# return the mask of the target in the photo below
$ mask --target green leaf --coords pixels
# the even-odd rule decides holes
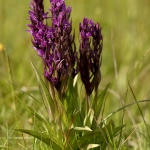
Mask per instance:
[[[89,127],[85,126],[86,127],[75,127],[74,130],[85,131],[92,131]]]
[[[43,101],[44,105],[48,112],[50,117],[49,116],[50,120],[53,120],[54,116],[53,112],[54,114],[54,107],[55,109],[54,104],[49,91],[47,87],[40,74],[36,68],[31,61],[31,64],[35,72],[37,80],[41,94]]]
[[[119,126],[114,128],[113,131],[114,136],[118,135],[119,133],[119,131],[120,133],[123,127],[124,129],[125,125],[121,125]]]
[[[98,119],[99,116],[101,112],[102,107],[104,102],[105,96],[109,86],[109,83],[97,98],[96,97],[94,104],[95,102],[94,107],[94,111],[96,119]],[[100,123],[98,122],[97,122],[98,124]]]
[[[87,148],[87,150],[101,146],[98,144],[89,144]]]
[[[69,127],[71,122],[72,122],[72,118],[73,119],[73,123],[74,125],[78,124],[80,127],[81,123],[80,113],[75,113],[78,112],[79,108],[79,103],[78,96],[77,87],[78,86],[74,85],[73,84],[74,81],[72,77],[70,77],[68,83],[68,85],[66,93],[63,98],[63,106],[65,110],[67,118],[67,128]]]
[[[94,116],[94,112],[93,109],[89,108],[88,114],[85,116],[84,122],[84,126],[86,126],[91,127],[93,120]]]
[[[72,147],[73,149],[77,149],[81,147],[82,148],[86,147],[93,142],[93,138],[98,134],[100,135],[100,138],[102,143],[104,139],[103,138],[101,134],[100,133],[100,131],[93,131],[89,133],[82,136],[77,139],[77,141],[75,141]],[[79,134],[80,136],[80,133]],[[77,143],[79,144],[76,144]]]
[[[66,95],[65,95],[63,104],[64,104],[65,109],[67,113],[68,120],[70,120],[72,118],[73,114],[74,111],[78,109],[78,100],[77,89],[76,85],[74,88],[73,83],[73,79],[74,78],[70,77],[68,82],[68,86]]]
[[[94,143],[102,145],[104,147],[106,147],[109,143],[108,138],[112,139],[110,141],[115,137],[117,136],[120,131],[121,133],[122,128],[126,125],[120,125],[122,126],[115,127],[112,121],[109,122],[109,123],[102,128],[101,128],[98,130],[93,131],[89,132],[90,131],[86,132],[88,131],[85,132],[85,130],[84,133],[85,134],[82,134],[82,136],[78,137],[77,141],[74,142],[72,147],[74,148],[72,149],[76,149],[80,147],[83,148],[87,148],[88,145],[92,143]],[[80,135],[81,135],[81,133],[83,133],[83,132],[80,132],[78,130],[77,134]],[[108,132],[107,134],[106,132],[106,128]],[[109,133],[109,138],[108,136]]]
[[[67,126],[68,128],[68,117],[66,113],[66,111],[62,102],[59,98],[58,93],[55,88],[54,91],[55,95],[54,99],[56,106],[56,115],[55,113],[56,124],[57,122],[62,130],[61,124],[62,126],[62,122],[63,124],[64,131]],[[63,130],[62,132],[64,132]]]
[[[126,125],[120,125],[122,126],[115,127],[114,123],[111,119],[108,124],[104,126],[106,136],[107,140],[107,143],[109,143],[112,149],[117,150],[115,141],[114,140],[115,137],[121,132],[122,132],[122,128]],[[109,144],[106,144],[106,142],[102,144],[102,149],[103,149]]]
[[[44,126],[47,131],[48,131],[49,135],[50,136],[57,135],[54,131],[54,129],[52,128],[50,123],[42,117],[40,116],[42,115],[40,115],[32,109],[33,108],[28,107],[28,111],[29,111],[31,115],[35,116],[41,123],[43,126],[43,128]]]
[[[58,141],[56,136],[55,135],[51,136],[49,136],[46,134],[31,130],[21,129],[16,129],[14,130],[19,131],[30,135],[38,139],[49,146],[52,146],[54,149],[61,150],[63,149],[63,147],[62,143],[61,143]]]
[[[94,112],[94,121],[92,123],[92,127],[90,128],[95,129],[97,124],[100,124],[100,114],[102,114],[102,109],[104,104],[105,98],[105,96],[107,92],[109,85],[109,83],[97,98],[97,93],[96,93],[93,103],[92,107]]]

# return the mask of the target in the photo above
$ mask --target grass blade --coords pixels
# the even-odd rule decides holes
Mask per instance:
[[[14,130],[22,132],[30,135],[38,139],[49,146],[53,146],[55,150],[56,149],[59,150],[63,149],[63,147],[62,143],[61,143],[55,139],[58,139],[54,136],[56,135],[50,136],[49,136],[46,134],[39,132],[31,130],[21,129],[14,129]]]
[[[124,110],[124,109],[137,103],[150,102],[150,100],[139,100],[141,101],[134,102],[126,105],[116,110],[108,115],[103,119],[102,118],[102,122],[105,121],[113,115],[122,110]]]
[[[97,96],[96,95],[92,106],[94,113],[94,120],[92,124],[92,129],[95,129],[97,123],[98,125],[100,122],[100,118],[99,118],[101,113],[105,98],[105,96],[107,92],[109,85],[109,83],[97,98]]]
[[[129,82],[128,80],[128,84],[132,93],[133,96],[136,103],[141,115],[146,128],[148,135],[148,136],[150,140],[150,135],[147,123],[146,122],[142,111],[137,100],[135,95]]]
[[[37,80],[41,94],[45,107],[46,108],[48,112],[50,117],[48,118],[51,120],[53,120],[54,116],[53,112],[54,114],[54,107],[55,109],[54,104],[49,91],[40,74],[36,68],[31,61],[31,64],[35,72]]]

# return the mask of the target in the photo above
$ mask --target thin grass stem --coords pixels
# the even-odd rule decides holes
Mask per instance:
[[[11,68],[10,61],[9,57],[5,48],[4,47],[4,52],[7,65],[7,69],[9,77],[11,88],[11,93],[13,101],[14,106],[14,110],[16,113],[16,108],[17,108],[16,104],[15,91],[13,77]],[[15,120],[17,123],[17,119],[15,114]]]
[[[150,135],[147,123],[146,122],[142,111],[137,100],[135,95],[129,82],[128,82],[130,89],[134,98],[135,102],[137,105],[143,120],[146,128],[149,139],[150,139]]]
[[[102,122],[104,122],[113,115],[120,111],[124,109],[137,103],[150,102],[150,100],[139,100],[139,101],[128,104],[116,110],[108,115],[103,119],[102,118]]]

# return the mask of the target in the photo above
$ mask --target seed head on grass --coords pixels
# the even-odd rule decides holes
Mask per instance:
[[[80,23],[80,47],[79,49],[80,53],[79,66],[79,70],[81,75],[81,79],[85,87],[87,96],[88,95],[89,97],[90,95],[95,88],[96,92],[101,79],[100,69],[101,61],[102,46],[103,38],[101,33],[101,29],[102,29],[98,23],[96,24],[91,20],[84,18],[82,23]]]

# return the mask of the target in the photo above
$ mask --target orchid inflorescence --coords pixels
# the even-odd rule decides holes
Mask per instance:
[[[30,4],[30,10],[29,12],[31,24],[28,25],[30,29],[29,31],[33,37],[32,41],[34,49],[38,52],[38,54],[42,59],[44,63],[44,75],[53,87],[58,91],[59,91],[66,87],[68,79],[71,75],[74,78],[80,71],[81,79],[86,89],[86,93],[89,97],[94,89],[97,90],[99,84],[101,79],[100,69],[103,37],[102,38],[101,29],[102,29],[98,23],[96,24],[91,20],[84,18],[82,24],[81,22],[79,26],[80,34],[80,38],[79,43],[80,41],[79,52],[79,58],[77,53],[76,48],[74,37],[76,37],[72,33],[72,21],[69,20],[71,12],[71,7],[66,7],[64,0],[50,0],[51,6],[49,10],[52,16],[48,16],[49,12],[45,12],[44,9],[43,0],[33,0]],[[51,21],[51,25],[47,25],[49,20]]]

